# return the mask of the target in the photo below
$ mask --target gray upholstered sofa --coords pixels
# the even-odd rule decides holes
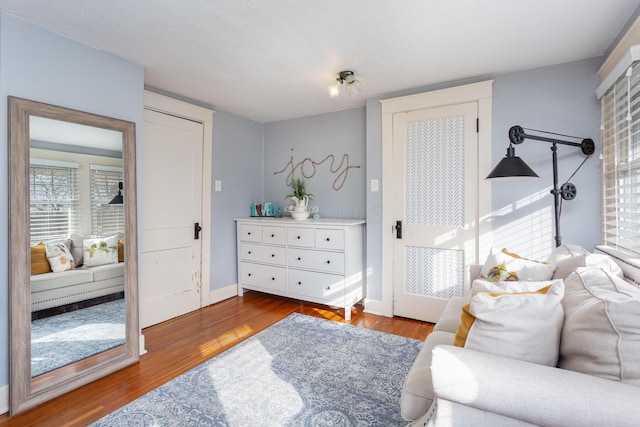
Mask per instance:
[[[568,263],[565,259],[555,271],[565,274],[575,266],[580,265],[563,279],[564,295],[561,301],[563,315],[558,347],[558,366],[550,366],[453,345],[460,322],[463,306],[470,301],[469,297],[452,298],[431,333],[427,338],[404,383],[401,400],[401,414],[412,426],[636,426],[640,424],[640,290],[637,286],[640,271],[636,260],[617,258],[616,263],[623,268],[617,273],[601,266],[588,266],[588,259],[579,249]],[[472,266],[471,278],[479,277],[481,266]],[[599,247],[599,254],[607,253],[616,257],[620,253]],[[626,281],[615,279],[623,273]],[[614,282],[614,288],[604,289]]]
[[[48,270],[39,270],[35,275],[32,267],[31,286],[31,311],[33,312],[87,300],[94,298],[123,292],[125,283],[124,242],[122,234],[104,237],[98,237],[73,234],[67,239],[47,244],[66,248],[66,259],[73,258],[71,268],[63,271],[53,271],[41,273]],[[87,245],[99,240],[105,247],[100,250],[96,249],[85,248],[85,242]],[[86,256],[91,256],[90,262],[85,260]],[[47,259],[42,259],[48,269]],[[32,251],[32,263],[34,259]]]
[[[124,263],[97,266],[84,269],[75,269],[62,272],[52,272],[31,276],[31,308],[32,312],[64,305],[124,291]]]

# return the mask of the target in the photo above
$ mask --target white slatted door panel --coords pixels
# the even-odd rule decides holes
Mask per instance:
[[[426,321],[437,321],[449,298],[463,295],[468,260],[474,259],[477,195],[477,135],[476,131],[477,103],[470,103],[403,113],[394,115],[394,210],[395,218],[402,221],[402,239],[395,239],[394,252],[394,314]]]

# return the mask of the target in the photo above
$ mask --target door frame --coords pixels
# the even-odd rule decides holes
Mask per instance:
[[[478,240],[476,244],[476,259],[471,262],[477,263],[488,254],[491,244],[491,183],[484,179],[491,171],[492,125],[492,90],[493,80],[481,82],[391,99],[381,100],[382,130],[382,259],[381,267],[382,287],[382,299],[375,311],[385,316],[393,317],[393,251],[395,234],[394,202],[393,133],[393,114],[397,113],[471,102],[477,102],[479,123],[478,140],[478,196],[477,209],[479,221],[478,226]]]
[[[202,223],[201,246],[201,307],[209,306],[210,302],[211,254],[212,216],[211,218],[212,185],[211,181],[212,175],[212,142],[213,115],[215,111],[145,90],[144,95],[144,108],[150,110],[203,124],[202,183],[202,204],[201,219]],[[144,157],[144,144],[142,152]]]

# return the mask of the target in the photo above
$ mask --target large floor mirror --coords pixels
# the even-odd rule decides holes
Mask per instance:
[[[9,96],[9,195],[10,401],[10,414],[16,414],[133,363],[139,359],[139,334],[137,262],[135,123]]]

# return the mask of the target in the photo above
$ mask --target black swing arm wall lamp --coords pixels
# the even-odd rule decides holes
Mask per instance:
[[[593,140],[589,138],[582,139],[581,142],[570,141],[549,137],[525,133],[525,129],[520,126],[512,126],[509,130],[509,137],[510,143],[505,157],[501,160],[487,177],[487,179],[508,178],[534,178],[538,176],[524,161],[515,155],[515,145],[521,144],[526,139],[541,141],[551,143],[553,171],[553,188],[550,193],[554,196],[555,228],[555,239],[556,247],[561,245],[562,240],[560,230],[561,199],[566,200],[571,200],[576,197],[577,191],[576,186],[567,181],[559,187],[558,183],[557,144],[579,147],[584,155],[587,156],[583,162],[574,173],[575,174],[582,165],[595,151],[595,145]],[[539,131],[535,132],[557,135],[549,132]],[[582,138],[568,136],[569,138],[580,139]]]

